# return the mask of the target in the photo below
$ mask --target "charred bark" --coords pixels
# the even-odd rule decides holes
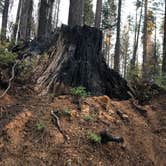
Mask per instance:
[[[82,25],[83,23],[83,14],[84,4],[84,0],[70,0],[69,15],[68,21],[68,25],[73,26],[78,25]]]
[[[37,82],[37,89],[42,91],[43,95],[49,92],[53,92],[57,94],[61,93],[66,93],[69,87],[76,87],[81,85],[85,87],[92,95],[107,95],[113,98],[126,99],[130,98],[130,90],[128,86],[126,81],[116,72],[112,70],[107,66],[103,56],[101,53],[102,39],[102,32],[96,28],[92,28],[85,26],[84,27],[76,26],[72,28],[67,26],[62,26],[61,30],[60,30],[58,38],[54,45],[54,49],[50,55],[48,65],[45,70],[41,75]]]

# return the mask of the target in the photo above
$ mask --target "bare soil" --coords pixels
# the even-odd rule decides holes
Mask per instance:
[[[166,166],[166,95],[159,96],[152,100],[149,104],[143,107],[147,110],[147,117],[143,116],[140,114],[129,100],[125,101],[121,101],[111,100],[108,96],[90,97],[82,100],[80,106],[74,103],[72,96],[58,96],[53,99],[49,96],[39,97],[34,91],[29,88],[20,88],[16,87],[14,93],[6,96],[0,100],[0,165],[5,166],[71,166],[141,166]],[[124,143],[119,143],[111,142],[105,145],[99,144],[92,144],[87,136],[87,132],[93,132],[97,134],[102,130],[106,130],[111,134],[115,136],[120,136],[124,138]],[[52,110],[57,110],[62,113],[59,119],[60,125],[68,139],[67,141],[63,134],[58,130],[57,126],[53,123],[51,113]],[[124,119],[117,114],[118,109],[124,113],[125,117]],[[91,120],[87,121],[85,117],[90,116]]]

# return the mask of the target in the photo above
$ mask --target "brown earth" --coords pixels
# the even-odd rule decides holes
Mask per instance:
[[[72,166],[148,166],[166,166],[166,95],[159,96],[151,101],[149,105],[143,106],[147,111],[147,116],[142,116],[139,112],[133,105],[131,101],[117,101],[109,99],[107,96],[93,97],[89,97],[81,101],[81,109],[75,103],[72,96],[60,96],[53,99],[49,96],[45,97],[40,97],[31,90],[24,89],[20,88],[15,95],[8,95],[4,98],[0,100],[0,165],[5,166],[65,166],[63,165]],[[99,144],[92,144],[88,138],[86,133],[91,132],[98,133],[103,130],[106,130],[114,136],[122,136],[125,141],[119,144],[114,142],[111,142],[105,145]],[[58,130],[57,126],[53,123],[51,113],[52,110],[57,110],[61,113],[59,117],[60,127],[64,130],[63,134]],[[124,117],[120,117],[116,112],[120,110],[124,113]],[[91,120],[86,120],[87,115],[91,117]],[[65,140],[65,135],[69,139]]]

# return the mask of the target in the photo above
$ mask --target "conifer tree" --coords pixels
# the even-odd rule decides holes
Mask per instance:
[[[102,29],[113,29],[116,23],[116,8],[115,1],[113,0],[108,0],[104,2],[102,12]]]
[[[68,25],[72,26],[77,25],[81,25],[83,24],[83,20],[84,4],[84,0],[70,0],[69,14],[68,21]]]
[[[95,21],[95,27],[100,28],[101,21],[102,7],[102,0],[97,0],[96,7]]]
[[[5,0],[4,3],[3,7],[1,8],[3,8],[2,11],[3,9],[2,15],[2,19],[1,34],[1,40],[5,40],[6,38],[7,27],[8,17],[9,3],[11,2],[9,0]],[[2,5],[2,0],[0,3],[1,7]]]
[[[89,26],[93,25],[94,19],[93,5],[93,1],[91,0],[85,0],[84,3],[84,15],[83,20],[84,24],[89,25]]]
[[[162,72],[166,74],[166,1],[165,3],[165,9],[164,22],[164,32],[163,45],[163,57],[162,68]]]
[[[119,0],[118,3],[118,12],[117,25],[117,29],[116,42],[115,47],[114,62],[114,68],[118,73],[120,70],[120,38],[121,32],[120,34],[121,30],[121,14],[122,4],[122,0]]]

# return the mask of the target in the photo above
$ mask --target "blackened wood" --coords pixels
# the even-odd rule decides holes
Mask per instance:
[[[98,29],[85,26],[84,27],[78,26],[72,27],[66,26],[62,26],[57,40],[54,44],[54,49],[50,55],[48,65],[46,69],[38,80],[37,83],[37,88],[42,90],[43,93],[53,92],[58,94],[58,92],[65,93],[66,87],[74,87],[82,85],[93,95],[107,95],[113,98],[124,99],[129,99],[130,97],[129,93],[130,89],[127,85],[127,83],[118,73],[111,69],[107,66],[103,56],[101,53],[102,39],[102,32]]]

